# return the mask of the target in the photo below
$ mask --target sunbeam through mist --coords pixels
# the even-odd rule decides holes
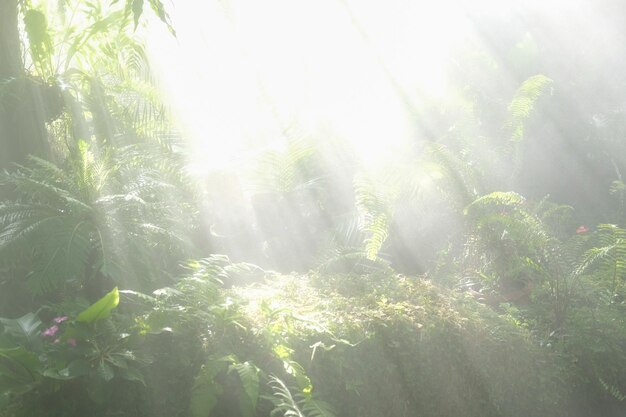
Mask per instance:
[[[626,400],[626,32],[626,3],[622,0],[441,0],[317,0],[0,0],[0,417],[92,416],[97,417],[624,417]]]

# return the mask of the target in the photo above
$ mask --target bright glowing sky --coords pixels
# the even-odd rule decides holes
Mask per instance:
[[[153,64],[191,147],[195,169],[201,171],[227,166],[250,150],[284,140],[280,130],[286,127],[312,135],[329,132],[354,144],[364,160],[368,162],[384,159],[413,134],[406,107],[389,77],[393,78],[412,101],[423,95],[439,97],[446,93],[444,71],[449,47],[457,39],[467,34],[470,26],[463,16],[463,10],[451,1],[394,0],[389,2],[337,0],[208,0],[196,1],[182,0],[170,5],[170,13],[179,38],[174,39],[159,25],[151,25],[148,49]],[[498,2],[484,0],[473,2],[473,7],[488,7]]]

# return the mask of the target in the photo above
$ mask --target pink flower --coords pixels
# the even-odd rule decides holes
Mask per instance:
[[[576,230],[576,233],[579,234],[583,234],[589,232],[590,229],[584,225],[580,225]]]
[[[67,320],[68,320],[68,316],[58,316],[60,317],[55,317],[53,320],[55,323],[60,324]]]
[[[42,336],[47,337],[51,337],[55,336],[58,331],[59,331],[59,327],[56,325],[54,325],[42,332]]]
[[[77,343],[76,339],[72,338],[70,338],[67,340],[67,344],[73,347],[74,347],[78,344]]]

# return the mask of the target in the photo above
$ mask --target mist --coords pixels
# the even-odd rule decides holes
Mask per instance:
[[[111,416],[146,417],[529,417],[625,417],[626,385],[626,85],[626,5],[621,1],[433,1],[279,0],[117,0],[1,0],[0,13],[0,417]]]

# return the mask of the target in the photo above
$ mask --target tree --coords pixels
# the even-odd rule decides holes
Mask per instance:
[[[13,162],[22,162],[28,153],[40,156],[48,156],[50,150],[47,140],[45,99],[46,85],[42,81],[28,76],[24,66],[18,26],[18,0],[5,0],[0,3],[0,147],[2,151],[0,155],[0,170],[9,168]]]
[[[23,163],[29,154],[50,160],[52,156],[48,133],[47,123],[57,119],[63,112],[67,95],[62,94],[58,79],[64,75],[52,66],[53,43],[48,32],[47,15],[29,2],[21,0],[1,0],[0,5],[0,150],[0,171],[12,168],[15,163]],[[69,63],[78,50],[86,46],[88,40],[96,34],[106,32],[116,25],[125,27],[131,14],[136,28],[143,13],[143,0],[127,0],[118,6],[113,6],[114,2],[107,9],[97,2],[88,5],[90,9],[97,10],[98,13],[88,17],[95,20],[85,33],[74,33],[72,38],[67,36],[62,42],[70,41],[66,49],[64,58]],[[149,0],[148,2],[160,20],[164,22],[173,34],[168,15],[160,0]],[[26,69],[25,55],[32,64],[33,70]],[[24,36],[20,36],[20,18],[24,24]],[[27,38],[27,43],[22,43],[23,37]]]

